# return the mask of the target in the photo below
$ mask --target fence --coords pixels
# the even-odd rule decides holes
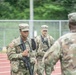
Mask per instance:
[[[30,28],[31,27],[31,23],[30,20],[0,20],[0,49],[5,46],[6,46],[15,38],[19,36],[19,31],[18,27],[19,23],[26,23],[30,24]],[[33,28],[36,32],[37,30],[37,35],[40,35],[41,30],[40,32],[41,25],[45,25],[44,24],[49,26],[48,33],[54,37],[56,39],[60,37],[62,35],[68,32],[69,32],[68,24],[68,20],[34,20],[33,22],[34,26]]]

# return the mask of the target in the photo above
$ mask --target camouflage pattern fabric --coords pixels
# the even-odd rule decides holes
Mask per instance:
[[[43,51],[48,49],[48,46],[42,42],[41,36],[39,36],[36,38],[37,48],[37,63],[36,70],[38,75],[41,75],[42,71],[43,73],[42,68],[42,62],[41,64],[42,60],[42,59],[46,51]],[[54,38],[51,36],[48,35],[44,38],[47,38],[48,44],[50,48],[54,42]]]
[[[47,66],[48,70],[47,72],[49,72],[45,75],[50,75],[50,72],[54,71],[53,70],[53,66],[55,65],[58,60],[60,60],[61,66],[62,75],[76,75],[76,33],[69,33],[59,38],[49,50],[49,51],[46,52],[43,58],[42,62],[44,63],[43,67],[45,67],[45,64]]]
[[[29,71],[24,65],[23,59],[22,61],[21,59],[23,58],[22,53],[23,52],[20,47],[21,41],[20,42],[20,37],[16,39],[15,39],[12,41],[13,45],[12,49],[11,47],[8,47],[7,53],[8,57],[9,61],[10,59],[11,69],[11,75],[29,75]],[[32,56],[35,56],[33,55],[32,54],[31,50],[30,52],[31,47],[31,43],[29,38],[27,38],[26,42],[25,40],[26,49],[30,50],[29,51],[29,55],[32,59]],[[34,58],[33,60],[31,59],[32,62],[34,62]],[[28,44],[28,42],[29,42],[29,43]],[[34,54],[35,53],[33,53],[33,54]],[[31,57],[30,55],[31,54]]]

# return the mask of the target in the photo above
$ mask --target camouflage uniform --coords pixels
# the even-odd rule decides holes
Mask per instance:
[[[50,51],[46,52],[43,58],[42,62],[46,64],[42,66],[45,67],[43,66],[47,65],[48,69],[47,73],[48,72],[46,75],[50,75],[50,71],[51,73],[53,71],[53,67],[59,59],[61,64],[62,75],[76,75],[76,28],[74,33],[74,30],[71,31],[73,32],[64,35],[57,40],[54,44],[49,50]],[[71,22],[71,24],[75,24],[74,26],[76,26],[76,17],[76,13],[72,14],[74,13],[70,14],[69,15],[69,22]]]
[[[48,35],[45,37],[42,35],[40,37],[39,35],[36,39],[37,47],[37,64],[36,68],[37,66],[37,71],[38,75],[41,75],[42,70],[41,69],[41,64],[42,66],[41,62],[43,57],[45,53],[49,48],[50,47],[51,47],[54,42],[54,38],[52,36]],[[48,26],[44,25],[43,24],[42,29],[46,30],[48,28],[46,27]],[[47,40],[48,45],[44,43],[43,43],[42,39],[43,37],[46,42]],[[46,72],[46,69],[45,70]]]
[[[30,75],[29,72],[28,68],[26,67],[25,66],[23,60],[22,61],[23,56],[22,55],[23,51],[20,46],[22,44],[21,41],[21,36],[17,38],[12,41],[13,47],[11,47],[9,46],[7,51],[8,59],[10,60],[11,68],[11,75]],[[31,57],[32,54],[31,49],[31,41],[28,37],[25,42],[24,41],[26,48],[27,49],[29,50],[29,56]],[[22,29],[25,30],[25,29],[28,30],[26,26],[25,28]],[[33,62],[33,61],[34,60],[30,61]],[[22,27],[23,27],[23,26],[22,25]],[[30,57],[30,59],[31,59],[31,58]]]

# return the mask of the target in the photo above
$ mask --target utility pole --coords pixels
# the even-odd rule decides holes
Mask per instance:
[[[34,15],[33,8],[33,0],[30,0],[30,23],[29,21],[30,27],[30,38],[33,38],[34,36],[34,28],[33,19]]]

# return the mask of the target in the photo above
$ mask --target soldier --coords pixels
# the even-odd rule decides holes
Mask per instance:
[[[24,23],[23,23],[19,24],[19,26],[20,36],[12,41],[12,43],[10,43],[7,51],[8,59],[10,60],[11,68],[11,75],[33,75],[33,69],[31,68],[30,59],[29,59],[31,52],[31,42],[29,38],[28,39],[29,32],[29,28],[28,24]],[[36,63],[34,61],[34,60],[34,58],[32,62]]]
[[[52,36],[48,35],[48,26],[46,25],[42,25],[41,28],[41,35],[36,38],[37,50],[37,57],[36,55],[37,59],[37,64],[36,68],[37,72],[38,75],[41,75],[42,70],[41,69],[41,62],[44,55],[47,50],[52,46],[54,42],[54,38]],[[45,71],[47,70],[46,68]]]
[[[71,13],[68,15],[69,23],[69,27],[71,32],[66,34],[59,38],[49,50],[50,51],[46,52],[43,58],[42,62],[46,64],[42,66],[46,67],[44,66],[47,65],[48,69],[48,74],[45,75],[50,75],[50,72],[52,72],[53,65],[54,66],[57,62],[59,59],[61,64],[61,69],[62,75],[76,75],[76,11],[75,13]]]

